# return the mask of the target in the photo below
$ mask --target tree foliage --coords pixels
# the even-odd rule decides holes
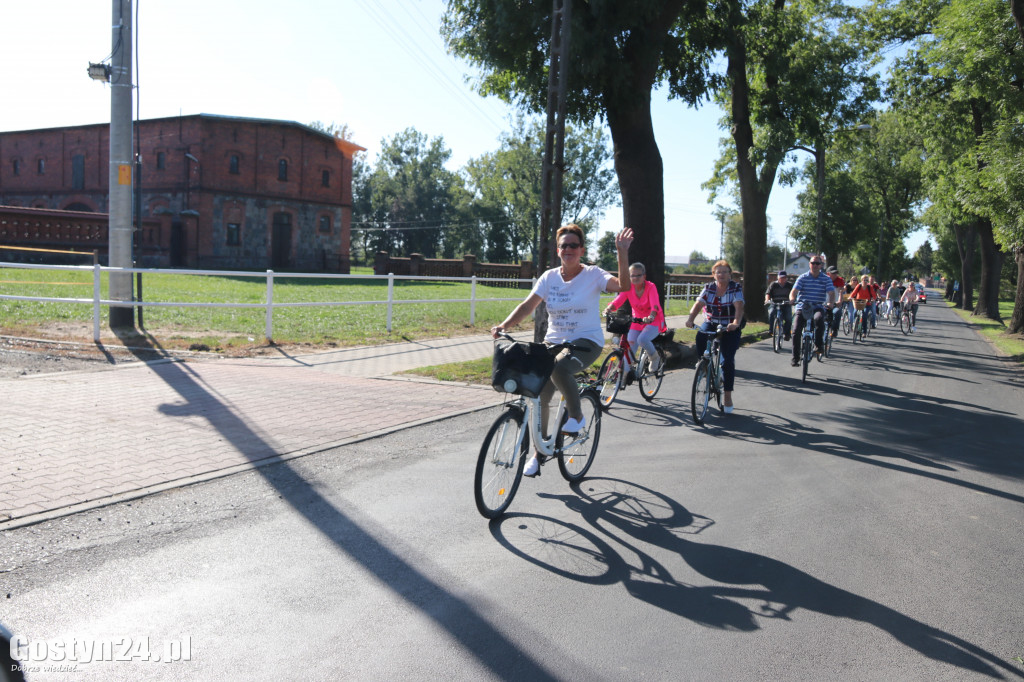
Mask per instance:
[[[655,284],[663,289],[664,237],[663,163],[655,140],[651,112],[651,92],[656,85],[666,83],[683,99],[693,104],[706,93],[712,54],[707,45],[709,15],[706,3],[681,0],[633,0],[629,2],[596,0],[573,4],[568,65],[567,120],[587,126],[598,117],[607,121],[613,142],[615,168],[621,190],[625,224],[634,228],[637,234],[630,257],[645,264]],[[552,22],[552,4],[547,2],[524,3],[517,0],[449,0],[441,29],[450,50],[484,71],[476,86],[483,94],[494,94],[529,111],[543,112],[547,102],[549,47]]]
[[[763,289],[764,277],[748,275],[766,272],[768,199],[786,155],[800,148],[822,155],[835,132],[862,117],[877,96],[872,53],[856,29],[859,10],[831,0],[799,0],[789,3],[778,0],[727,0],[717,7],[715,27],[726,58],[726,70],[714,97],[728,113],[721,126],[730,132],[712,178],[705,185],[715,193],[732,182],[738,185],[744,232],[745,295],[755,299]],[[754,319],[764,315],[763,311],[751,310]]]

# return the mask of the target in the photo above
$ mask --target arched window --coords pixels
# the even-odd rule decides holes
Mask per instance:
[[[280,159],[278,163],[278,177],[279,181],[288,181],[288,162],[284,159]]]

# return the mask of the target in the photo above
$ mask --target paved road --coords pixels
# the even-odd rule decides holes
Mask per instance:
[[[79,669],[99,679],[250,679],[256,675],[297,679],[389,680],[394,679],[948,680],[1024,679],[1024,598],[1019,591],[1024,532],[1023,381],[948,309],[925,305],[917,336],[882,328],[863,349],[841,341],[834,360],[815,365],[808,385],[765,342],[740,350],[736,412],[695,428],[687,417],[690,370],[671,373],[652,407],[630,386],[606,417],[593,477],[570,489],[551,466],[524,486],[506,518],[489,524],[475,514],[471,491],[472,463],[487,423],[498,410],[470,413],[182,489],[1,533],[0,578],[10,595],[1,614],[13,631],[31,640],[90,641],[148,637],[153,648],[188,637],[192,660],[172,663],[94,662]],[[39,675],[33,679],[82,679],[81,675]]]

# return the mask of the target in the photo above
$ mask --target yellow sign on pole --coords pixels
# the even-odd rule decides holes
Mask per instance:
[[[118,169],[118,185],[131,185],[131,166],[128,164],[119,164]]]

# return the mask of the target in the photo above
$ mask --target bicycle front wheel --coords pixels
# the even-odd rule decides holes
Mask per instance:
[[[643,398],[649,402],[653,400],[660,388],[664,374],[665,364],[665,358],[663,350],[659,347],[655,347],[660,361],[660,367],[656,372],[650,371],[650,358],[645,352],[644,357],[646,361],[643,370],[638,379],[638,387]]]
[[[783,323],[781,319],[776,319],[775,326],[773,332],[773,348],[775,353],[781,352],[784,340],[784,334]]]
[[[600,388],[599,401],[604,409],[608,409],[616,397],[622,384],[622,378],[624,370],[623,355],[622,351],[617,350],[612,352],[607,356],[602,364],[598,374],[598,383]]]
[[[501,515],[511,503],[521,483],[529,438],[524,421],[524,412],[518,407],[512,406],[494,421],[483,442],[478,459],[474,480],[474,493],[478,510],[484,518],[492,519]]]
[[[802,354],[802,376],[801,381],[805,382],[807,377],[812,351],[812,347],[813,341],[812,337],[805,337],[803,346],[801,350]]]
[[[848,309],[844,309],[843,315],[842,316],[841,325],[843,333],[848,336],[850,335],[852,327],[852,323],[850,315]]]
[[[711,380],[709,372],[709,360],[703,357],[696,366],[691,394],[691,413],[696,424],[700,425],[704,423],[704,419],[707,413],[710,396],[710,386]]]
[[[909,335],[911,328],[911,317],[909,313],[903,313],[900,318],[900,328],[901,332],[905,335]]]
[[[601,411],[599,397],[596,390],[590,389],[581,393],[580,398],[585,425],[582,430],[574,434],[559,432],[556,442],[559,469],[563,477],[570,482],[576,482],[582,479],[593,464],[599,441],[601,426]]]

